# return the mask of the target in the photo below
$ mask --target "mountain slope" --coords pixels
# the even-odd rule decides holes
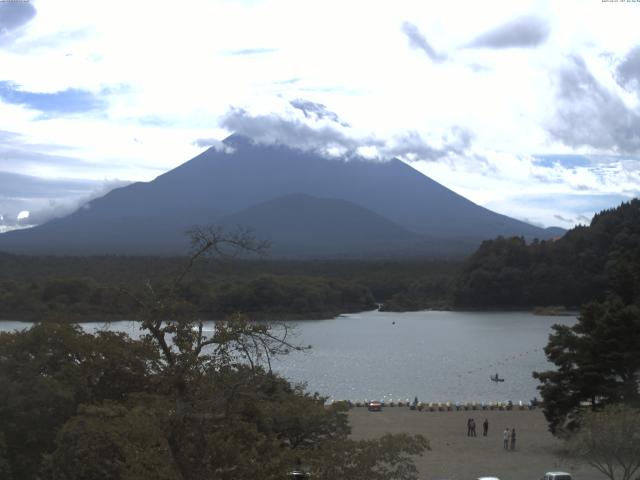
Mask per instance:
[[[457,236],[461,237],[490,238],[500,235],[522,235],[528,238],[548,238],[544,230],[534,226],[488,210],[473,203],[429,178],[397,159],[386,162],[377,162],[358,159],[348,161],[324,158],[313,153],[295,150],[279,145],[271,146],[257,145],[245,137],[233,135],[224,142],[236,150],[230,155],[211,149],[156,179],[156,187],[175,194],[179,185],[192,185],[196,203],[205,196],[223,209],[232,211],[280,196],[298,192],[318,197],[344,199],[360,205],[384,216],[396,223],[424,235],[446,237]]]
[[[280,256],[317,255],[321,256],[349,254],[359,250],[364,254],[379,251],[407,248],[422,241],[422,237],[399,226],[379,215],[351,202],[335,199],[322,199],[299,193],[284,196],[253,206],[221,219],[220,223],[227,228],[244,227],[251,228],[258,238],[268,240],[271,244],[270,253]]]
[[[245,137],[233,135],[224,141],[233,153],[210,149],[148,183],[137,183],[114,190],[67,217],[26,230],[10,232],[0,235],[0,250],[31,253],[178,253],[185,252],[188,243],[183,231],[195,225],[216,223],[253,206],[295,193],[326,199],[343,200],[386,218],[388,223],[379,226],[378,236],[384,237],[391,224],[445,244],[458,243],[461,250],[470,251],[482,240],[500,235],[548,238],[551,233],[539,228],[490,211],[472,203],[400,161],[378,162],[355,160],[327,159],[313,153],[298,151],[281,145],[271,146],[257,145]],[[291,238],[300,223],[292,221],[286,230]],[[428,253],[433,242],[426,242],[419,253]],[[345,251],[339,244],[331,251]]]

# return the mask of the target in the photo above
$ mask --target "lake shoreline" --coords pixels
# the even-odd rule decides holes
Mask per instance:
[[[554,307],[510,308],[455,308],[451,307],[441,308],[428,308],[417,310],[385,310],[382,306],[378,308],[362,310],[350,310],[298,313],[239,312],[251,320],[263,322],[296,321],[317,321],[333,319],[352,314],[361,314],[376,311],[401,314],[406,313],[433,312],[478,313],[496,312],[501,313],[529,313],[538,316],[574,317],[579,314],[579,310],[559,310]],[[125,321],[135,321],[130,317],[113,316],[105,314],[98,317],[91,316],[66,320],[65,323],[107,323]],[[16,322],[29,323],[56,322],[58,319],[49,319],[39,320],[35,318],[16,315],[11,318],[0,318],[0,322]],[[223,316],[208,316],[205,321],[213,321],[224,320],[230,314]]]
[[[528,401],[538,395],[536,382],[531,375],[531,371],[544,371],[550,368],[543,351],[553,324],[573,324],[575,318],[535,316],[529,312],[477,312],[428,311],[405,313],[373,311],[352,313],[324,320],[295,319],[290,322],[273,322],[275,335],[284,326],[289,327],[288,339],[296,345],[311,346],[311,350],[295,351],[272,359],[273,370],[295,383],[307,383],[309,392],[317,392],[331,400],[358,400],[375,399],[387,402],[417,398],[430,402],[467,402]],[[103,319],[97,322],[84,322],[79,325],[88,333],[104,330],[123,332],[133,338],[139,338],[143,333],[138,322],[132,320],[107,322]],[[32,324],[25,322],[0,321],[0,331],[11,332],[29,328]],[[209,336],[215,329],[214,321],[204,321],[204,333]],[[490,382],[490,376],[497,374],[506,381],[500,383]]]

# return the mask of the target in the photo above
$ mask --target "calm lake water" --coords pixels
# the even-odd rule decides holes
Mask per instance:
[[[294,382],[307,382],[309,391],[317,392],[332,399],[368,400],[379,399],[387,401],[413,399],[415,395],[422,401],[526,401],[537,395],[537,381],[532,378],[531,371],[549,369],[543,350],[554,323],[573,324],[575,317],[548,317],[519,312],[447,312],[431,311],[395,313],[373,311],[344,315],[333,319],[294,322],[296,344],[313,346],[309,351],[292,353],[275,361],[273,368]],[[105,327],[138,335],[138,327],[134,322],[121,321],[108,324],[82,324],[88,332]],[[0,332],[29,327],[24,322],[0,321]],[[489,377],[496,373],[506,381],[499,383],[492,382]]]

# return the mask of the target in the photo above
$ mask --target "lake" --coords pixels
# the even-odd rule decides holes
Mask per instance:
[[[371,311],[340,316],[335,319],[289,322],[295,325],[295,341],[301,345],[311,345],[312,349],[305,352],[295,352],[275,360],[273,368],[294,382],[307,382],[309,390],[335,399],[366,400],[408,400],[416,396],[422,401],[526,401],[537,395],[537,381],[530,376],[532,371],[549,369],[543,350],[554,323],[573,324],[576,317],[541,316],[523,312],[456,312],[428,311],[401,313]],[[106,327],[137,336],[138,328],[136,322],[120,321],[109,324],[82,323],[87,332]],[[29,327],[24,322],[0,321],[0,332]],[[490,381],[490,376],[496,373],[506,381],[499,383]]]

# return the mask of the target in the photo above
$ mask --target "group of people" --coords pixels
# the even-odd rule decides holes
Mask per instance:
[[[469,418],[467,422],[467,436],[473,436],[473,437],[477,436],[476,433],[476,424],[474,418]],[[485,417],[485,419],[482,425],[483,425],[483,436],[487,437],[489,424],[487,419]]]
[[[505,427],[503,434],[503,446],[505,450],[515,450],[516,442],[516,432],[515,428],[510,429]],[[476,424],[474,418],[468,418],[467,423],[467,436],[472,437],[476,437]],[[482,425],[483,429],[483,436],[487,437],[488,433],[489,423],[486,417]]]
[[[505,427],[503,434],[503,446],[505,450],[515,450],[516,442],[516,432],[515,428],[510,429]]]

